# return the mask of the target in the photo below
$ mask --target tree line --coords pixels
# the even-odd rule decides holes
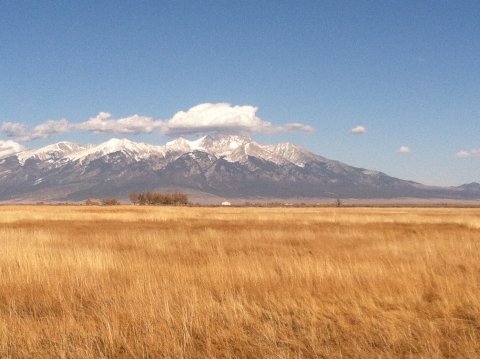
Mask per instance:
[[[137,193],[135,192],[131,192],[129,197],[131,201],[134,205],[188,205],[188,195],[182,192],[168,193],[146,192]]]

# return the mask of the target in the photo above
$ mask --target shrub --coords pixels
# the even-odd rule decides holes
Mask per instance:
[[[99,201],[96,199],[94,199],[90,198],[86,200],[85,204],[89,206],[95,205],[99,205]]]
[[[101,201],[103,206],[104,205],[120,205],[120,202],[115,198],[107,197],[109,198],[103,198]]]
[[[180,192],[171,193],[163,194],[165,193],[148,192],[144,192],[140,193],[132,192],[129,197],[132,203],[136,205],[188,205],[188,195],[184,193]]]

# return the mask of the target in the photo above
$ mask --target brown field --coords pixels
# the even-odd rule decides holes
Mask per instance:
[[[139,207],[1,206],[0,214],[0,358],[480,358],[480,209],[331,208],[210,208]]]

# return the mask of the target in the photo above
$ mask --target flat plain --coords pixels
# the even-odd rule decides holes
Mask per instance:
[[[480,208],[209,208],[130,206],[0,206],[0,358],[479,358],[480,348]]]

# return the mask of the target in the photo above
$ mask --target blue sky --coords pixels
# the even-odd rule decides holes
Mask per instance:
[[[480,1],[301,1],[83,1],[79,2],[51,1],[1,0],[0,6],[0,147],[14,141],[30,149],[63,140],[98,144],[114,136],[162,145],[178,134],[195,136],[213,129],[225,132],[242,130],[260,143],[293,142],[323,156],[356,166],[381,171],[393,176],[434,185],[457,185],[480,180]],[[188,111],[202,104],[210,104],[219,116],[212,120],[212,112]]]

